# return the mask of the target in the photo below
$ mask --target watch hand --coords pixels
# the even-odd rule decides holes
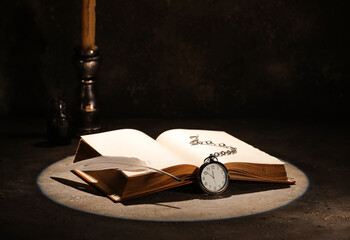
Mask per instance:
[[[206,173],[214,179],[214,176],[209,173],[207,171],[203,173]]]
[[[217,184],[215,178],[215,176],[213,171],[212,169],[213,179],[215,183],[216,186]]]

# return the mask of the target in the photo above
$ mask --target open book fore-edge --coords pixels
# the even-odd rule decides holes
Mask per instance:
[[[166,168],[162,170],[169,172],[183,180],[181,182],[177,182],[162,174],[155,172],[148,173],[140,176],[133,177],[133,181],[128,181],[128,177],[121,171],[115,170],[108,170],[84,172],[79,170],[73,170],[74,173],[86,182],[99,190],[108,196],[112,201],[117,202],[144,195],[192,183],[194,181],[198,167],[188,164]],[[255,181],[293,184],[296,182],[288,178],[283,165],[278,165],[274,166],[270,165],[263,166],[259,168],[266,172],[274,168],[284,168],[277,171],[277,172],[282,173],[274,178],[263,178],[252,175],[247,177],[244,169],[254,167],[254,163],[249,167],[249,163],[229,163],[225,166],[232,166],[237,165],[234,167],[228,167],[231,180]],[[81,138],[75,156],[74,162],[76,162],[95,157],[102,155]],[[242,170],[242,165],[246,166]],[[111,181],[113,186],[110,185]]]

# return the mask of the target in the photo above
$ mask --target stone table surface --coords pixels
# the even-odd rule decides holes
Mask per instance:
[[[155,138],[163,131],[174,128],[189,128],[223,130],[278,158],[286,160],[303,171],[308,178],[310,183],[308,191],[298,199],[284,206],[270,211],[242,217],[211,221],[170,222],[117,219],[76,210],[54,202],[43,194],[37,184],[38,176],[45,168],[58,161],[73,155],[78,143],[78,138],[73,138],[71,145],[50,147],[45,140],[45,119],[2,119],[0,130],[0,232],[8,239],[119,239],[276,239],[350,239],[350,151],[349,128],[346,124],[287,121],[263,119],[193,119],[189,120],[171,119],[106,119],[103,124],[105,130],[124,128],[138,129]],[[166,207],[164,203],[169,202],[174,192],[169,190],[137,199],[137,203],[158,204],[159,207]],[[237,192],[266,191],[266,186],[243,183],[237,185]],[[175,194],[180,197],[192,189],[183,189]],[[160,199],[157,203],[152,199]]]
[[[286,162],[285,166],[288,176],[294,180],[296,184],[284,184],[238,181],[231,181],[227,190],[223,193],[219,195],[211,195],[205,194],[194,184],[176,188],[170,190],[117,203],[113,202],[103,194],[87,184],[81,179],[69,171],[60,172],[59,170],[73,162],[74,156],[70,156],[50,165],[41,172],[37,179],[38,186],[43,194],[57,203],[73,209],[99,215],[112,217],[120,219],[152,221],[175,221],[179,222],[186,221],[199,221],[220,220],[240,217],[257,214],[264,212],[273,210],[291,203],[304,194],[308,188],[308,180],[305,174],[301,170]]]

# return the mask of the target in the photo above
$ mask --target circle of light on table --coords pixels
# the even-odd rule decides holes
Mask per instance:
[[[285,164],[288,175],[296,180],[296,184],[289,187],[284,188],[268,189],[269,183],[261,183],[261,186],[267,186],[266,190],[262,189],[250,192],[236,193],[225,197],[212,199],[210,198],[202,198],[198,199],[198,195],[192,194],[194,197],[170,200],[169,195],[174,196],[174,189],[142,197],[134,201],[122,203],[115,203],[93,189],[71,172],[61,173],[57,176],[53,173],[58,169],[73,161],[73,155],[55,163],[43,170],[37,179],[37,183],[43,194],[52,200],[60,204],[70,208],[94,214],[111,217],[134,220],[169,221],[190,221],[215,220],[239,217],[266,212],[280,207],[290,203],[304,194],[307,190],[309,182],[305,174],[298,168],[288,163]],[[157,196],[157,202],[148,201],[153,196]],[[162,197],[166,196],[167,200],[162,203]],[[183,196],[187,193],[181,193]]]

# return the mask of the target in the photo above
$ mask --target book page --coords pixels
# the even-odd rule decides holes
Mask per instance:
[[[148,162],[151,167],[158,169],[163,169],[172,166],[187,163],[182,158],[140,131],[132,129],[121,129],[112,131],[82,136],[82,139],[95,149],[99,153],[104,156],[110,156],[133,157]],[[123,172],[129,176],[140,174],[140,172],[129,172],[125,171]]]
[[[190,143],[193,139],[189,138],[192,136],[198,136],[199,141],[211,141],[216,144],[223,143],[228,146],[231,146],[237,148],[237,154],[219,157],[218,160],[223,163],[234,162],[239,162],[259,164],[285,164],[278,159],[246,143],[222,131],[198,130],[174,129],[163,133],[155,140],[175,152],[179,154],[190,163],[200,166],[205,158],[214,153],[228,150],[228,149],[216,146],[200,145],[191,145]]]

